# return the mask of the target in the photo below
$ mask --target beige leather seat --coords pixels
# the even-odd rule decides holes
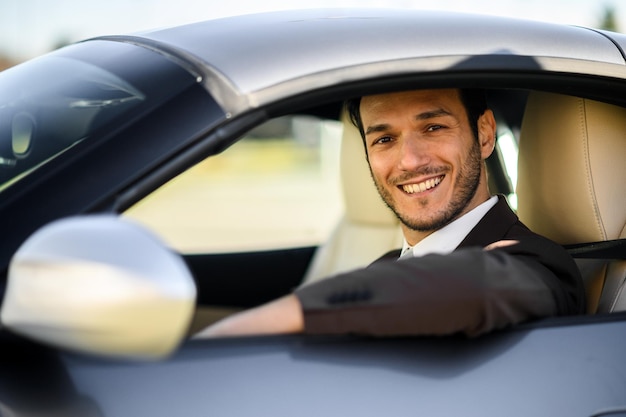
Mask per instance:
[[[340,159],[340,171],[345,207],[345,213],[335,228],[330,238],[318,249],[303,281],[306,284],[326,277],[330,275],[367,265],[388,251],[401,247],[403,239],[398,220],[382,200],[378,194],[370,174],[361,137],[358,131],[344,114],[342,119],[343,129]]]
[[[626,109],[595,101],[568,96],[547,93],[533,92],[529,96],[522,126],[520,140],[517,192],[518,196],[518,213],[522,221],[532,229],[562,244],[568,244],[626,238]],[[588,313],[619,311],[626,310],[626,261],[586,261],[579,262],[588,292]]]

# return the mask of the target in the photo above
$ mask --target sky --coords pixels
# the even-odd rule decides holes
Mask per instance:
[[[60,44],[77,41],[100,35],[124,34],[234,15],[276,10],[321,7],[364,7],[371,8],[388,7],[414,9],[443,10],[506,16],[584,26],[597,27],[607,6],[611,6],[615,9],[619,31],[626,32],[626,0],[421,0],[218,0],[15,0],[0,0],[0,54],[19,61],[32,58],[50,51]]]

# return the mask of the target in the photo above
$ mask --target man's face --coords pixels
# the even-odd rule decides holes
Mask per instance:
[[[495,124],[492,113],[488,111],[479,118],[479,139],[475,138],[470,127],[466,112],[457,90],[420,90],[363,97],[360,106],[361,117],[365,133],[365,141],[371,172],[379,192],[385,202],[395,213],[403,224],[410,244],[415,243],[488,199],[489,194],[482,162],[492,151],[495,137]]]

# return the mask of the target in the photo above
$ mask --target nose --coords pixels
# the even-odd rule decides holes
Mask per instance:
[[[400,142],[400,146],[397,147],[399,153],[398,158],[398,169],[405,171],[414,171],[421,167],[430,163],[430,158],[427,144],[414,136],[406,135],[401,138]]]

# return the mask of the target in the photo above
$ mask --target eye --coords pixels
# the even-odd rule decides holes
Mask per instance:
[[[373,141],[372,145],[381,144],[382,144],[390,142],[393,139],[389,136],[382,136]]]
[[[437,125],[429,125],[426,130],[426,131],[431,132],[439,130],[444,128],[444,126],[436,124]]]

